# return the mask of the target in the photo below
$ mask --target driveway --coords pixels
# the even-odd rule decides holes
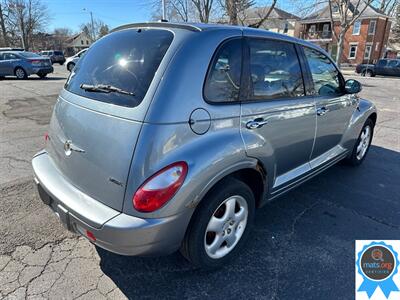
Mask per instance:
[[[364,164],[358,168],[352,168],[339,164],[303,185],[266,206],[257,212],[255,229],[244,252],[236,261],[220,270],[211,273],[196,270],[178,254],[156,258],[123,257],[96,248],[84,238],[77,237],[65,231],[51,211],[42,204],[35,191],[30,163],[31,157],[44,146],[44,137],[56,98],[68,75],[64,67],[55,66],[55,73],[45,80],[31,79],[19,81],[11,79],[0,80],[0,298],[11,299],[58,299],[195,298],[330,299],[349,299],[354,297],[354,240],[359,239],[399,239],[400,232],[400,79],[390,78],[358,78],[364,85],[362,96],[375,100],[379,113],[373,144]]]

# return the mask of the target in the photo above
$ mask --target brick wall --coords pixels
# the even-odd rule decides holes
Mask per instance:
[[[368,62],[372,63],[384,56],[390,30],[391,22],[385,19],[377,18],[378,19],[365,19],[361,20],[361,26],[359,35],[353,35],[353,26],[350,27],[345,36],[344,46],[342,58],[341,62],[345,64],[349,64],[354,65]],[[357,51],[355,59],[349,59],[350,44],[357,44]],[[368,35],[368,30],[371,20],[375,20],[376,22],[375,35]],[[371,45],[371,52],[370,59],[364,59],[366,45]],[[339,28],[339,23],[335,23],[335,30],[338,34]]]

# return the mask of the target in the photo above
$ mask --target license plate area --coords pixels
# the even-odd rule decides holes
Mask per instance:
[[[37,186],[39,194],[40,197],[43,203],[51,207],[51,208],[55,214],[59,219],[65,228],[72,231],[70,221],[69,214],[68,210],[60,204],[59,204],[46,192],[42,186],[38,183]]]

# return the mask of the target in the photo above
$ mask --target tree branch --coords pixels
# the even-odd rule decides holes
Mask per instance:
[[[278,0],[273,0],[273,1],[267,12],[264,16],[261,16],[259,13],[260,20],[256,22],[249,25],[249,27],[255,28],[259,28],[268,18],[274,9],[276,5],[277,1]]]

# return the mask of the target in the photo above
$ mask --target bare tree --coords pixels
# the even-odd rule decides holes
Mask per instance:
[[[373,0],[358,0],[354,1],[344,0],[329,0],[329,8],[331,24],[332,32],[337,42],[337,49],[336,64],[340,67],[342,52],[343,54],[343,47],[345,35],[348,30],[368,7]],[[337,16],[336,18],[333,12],[333,7],[337,8]],[[339,22],[338,31],[335,30],[335,23]]]
[[[94,41],[108,33],[109,29],[108,25],[103,22],[102,20],[98,19],[94,18],[96,19],[93,19],[93,22],[84,23],[80,25],[80,29],[84,32]]]
[[[277,3],[277,0],[273,0],[270,6],[265,7],[257,10],[256,12],[258,19],[257,21],[248,25],[249,27],[258,28],[263,25],[263,23],[267,20],[274,9]]]
[[[188,22],[189,20],[189,5],[188,0],[171,0],[170,3],[175,12],[177,13],[183,22]]]
[[[220,0],[220,4],[224,12],[224,14],[228,19],[228,23],[234,25],[239,25],[239,24],[241,20],[240,16],[244,14],[244,12],[255,4],[256,3],[252,0]]]
[[[210,19],[210,17],[214,2],[213,0],[191,0],[191,1],[195,7],[197,15],[201,23],[209,23]]]
[[[52,36],[53,44],[54,49],[64,49],[66,48],[68,39],[72,36],[72,30],[68,28],[55,28]]]
[[[8,35],[6,27],[5,18],[5,12],[3,9],[3,5],[0,1],[0,30],[4,45],[5,47],[9,46]]]
[[[378,0],[375,6],[377,8],[385,14],[389,16],[393,16],[396,11],[396,9],[399,4],[399,0]]]
[[[393,43],[400,43],[400,5],[397,5],[394,15],[394,22],[391,33],[390,40]]]
[[[47,6],[43,4],[40,0],[7,0],[6,3],[9,12],[7,19],[7,23],[11,31],[15,33],[20,36],[23,48],[29,51],[31,44],[32,38],[34,33],[42,29],[46,25],[50,18],[47,10]]]
[[[104,24],[100,27],[99,32],[99,38],[100,38],[108,34],[109,33],[109,29],[108,25]]]

